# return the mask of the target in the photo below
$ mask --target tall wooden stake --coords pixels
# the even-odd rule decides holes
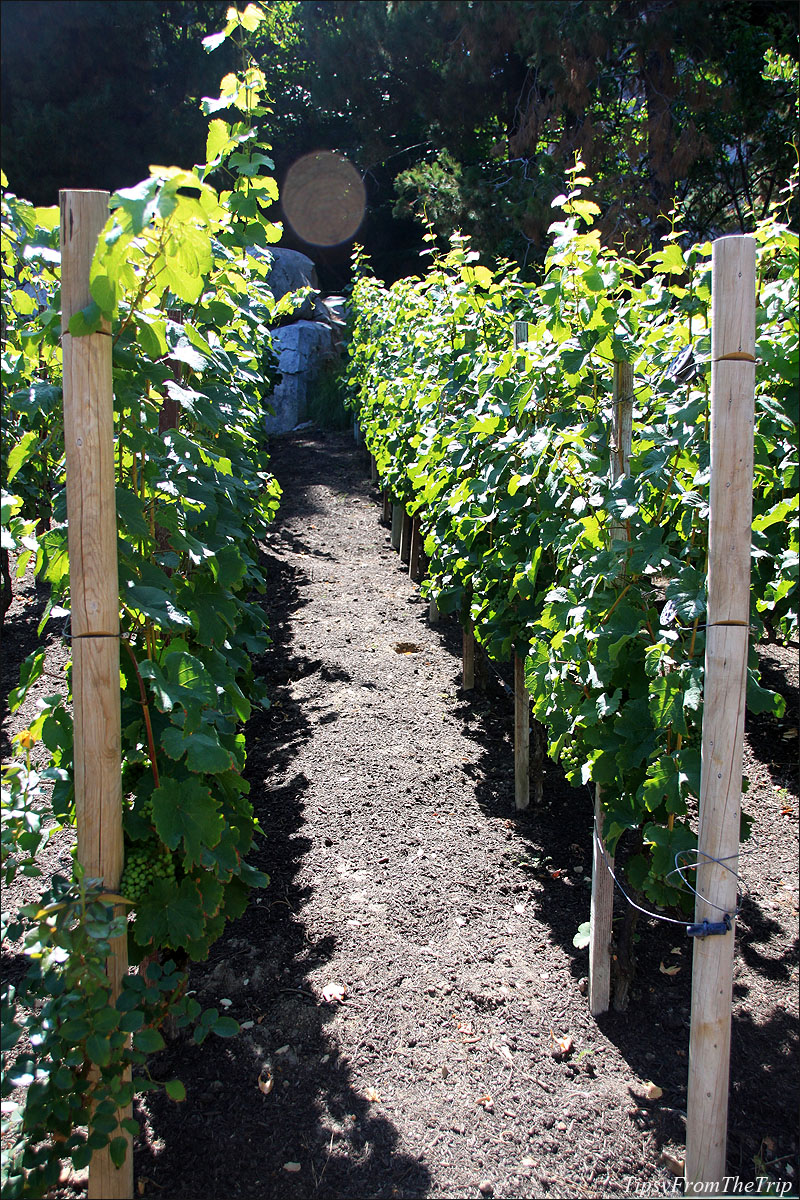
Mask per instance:
[[[530,695],[525,685],[525,674],[524,670],[527,647],[519,654],[515,651],[513,656],[514,674],[514,696],[515,704],[514,729],[515,807],[518,810],[528,809],[530,799]],[[513,326],[513,339],[515,349],[519,348],[528,338],[529,329],[527,321],[514,321]],[[537,781],[537,793],[542,794],[541,768],[542,764],[540,759],[539,764],[539,777]]]
[[[90,303],[89,270],[96,243],[108,215],[108,193],[99,191],[61,191],[60,196],[61,224],[63,383],[73,671],[74,760],[78,856],[88,878],[102,878],[107,889],[117,892],[123,867],[120,737],[119,615],[112,390],[112,349],[109,329],[78,338],[67,333],[70,317]],[[130,1140],[123,1168],[114,1167],[107,1149],[95,1153],[89,1166],[89,1200],[115,1200],[133,1195],[133,1158]],[[113,940],[107,970],[115,999],[128,968],[126,935]],[[118,1113],[120,1118],[131,1116],[129,1108]]]
[[[409,575],[412,581],[418,581],[421,575],[421,561],[423,542],[419,517],[415,516],[412,520],[409,560]]]
[[[408,564],[410,560],[411,543],[412,519],[403,506],[399,550],[400,558],[403,563]]]
[[[707,631],[705,665],[701,781],[695,921],[719,922],[736,914],[743,742],[750,594],[755,358],[755,240],[748,236],[731,236],[714,242],[712,261],[711,440]],[[710,1185],[720,1189],[725,1176],[733,967],[735,927],[726,932],[694,940],[685,1176],[687,1195],[709,1194]]]
[[[530,695],[525,685],[525,653],[519,654],[514,652],[514,690],[515,706],[514,731],[515,801],[515,808],[520,811],[528,808],[530,797],[529,747],[530,725]]]
[[[403,515],[404,511],[403,506],[397,503],[393,503],[391,511],[391,532],[390,541],[393,548],[399,551],[401,540]]]
[[[471,619],[467,617],[467,623],[462,629],[462,686],[464,690],[473,690],[475,685],[475,648],[474,627]]]
[[[611,947],[614,892],[613,868],[614,860],[605,848],[603,837],[604,813],[601,788],[596,784],[595,794],[592,887],[590,917],[589,969],[589,1001],[591,1014],[598,1015],[607,1011],[610,1003],[611,975]],[[613,482],[629,474],[632,436],[633,388],[633,370],[630,364],[618,361],[614,363],[611,474]],[[628,538],[627,526],[612,522],[610,529],[611,541]]]

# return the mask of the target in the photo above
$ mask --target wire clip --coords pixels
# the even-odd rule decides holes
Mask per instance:
[[[693,937],[704,938],[711,935],[723,935],[731,930],[732,928],[730,915],[726,913],[723,920],[718,922],[711,922],[706,919],[699,923],[690,924],[686,926],[686,930],[687,936]]]

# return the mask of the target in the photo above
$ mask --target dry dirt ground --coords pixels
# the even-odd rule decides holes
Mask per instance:
[[[181,1036],[150,1062],[154,1078],[181,1077],[189,1093],[182,1104],[149,1095],[137,1108],[143,1129],[135,1153],[137,1195],[165,1200],[326,1200],[403,1197],[600,1197],[675,1195],[677,1165],[684,1152],[692,945],[678,926],[642,920],[637,969],[629,1011],[591,1018],[586,998],[587,952],[573,947],[573,935],[589,913],[592,802],[588,791],[572,790],[549,763],[542,805],[514,813],[511,702],[493,676],[483,692],[460,689],[460,630],[451,618],[430,626],[426,606],[391,546],[364,455],[348,435],[305,430],[273,442],[273,468],[285,490],[278,522],[265,549],[273,646],[260,664],[270,684],[272,707],[249,723],[247,776],[265,837],[253,863],[270,873],[270,884],[192,973],[190,985],[204,1004],[224,1009],[242,1024],[240,1037],[196,1045]],[[746,762],[756,834],[740,863],[747,895],[737,929],[728,1153],[730,1172],[744,1184],[765,1173],[797,1195],[797,816],[797,646],[762,648],[767,682],[787,695],[787,716],[749,721]],[[31,646],[23,604],[36,599],[23,588],[7,623],[8,668]],[[55,1196],[78,1197],[83,1180],[66,1180]],[[574,1049],[561,1058],[556,1042],[569,1035]]]

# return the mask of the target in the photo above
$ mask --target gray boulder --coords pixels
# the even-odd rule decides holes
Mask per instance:
[[[319,286],[315,265],[309,257],[298,251],[281,247],[271,247],[267,250],[259,247],[250,247],[249,252],[253,255],[271,259],[271,268],[268,277],[268,283],[276,302],[288,294],[302,288],[312,288],[315,294],[305,299],[289,318],[283,318],[290,321],[319,319],[317,311],[318,303],[317,294]]]
[[[334,343],[331,326],[320,321],[299,320],[290,325],[282,326],[272,331],[272,346],[278,357],[278,365],[282,378],[269,399],[275,414],[266,417],[266,431],[273,434],[289,431],[306,418],[308,389],[318,375],[323,362],[334,354]]]

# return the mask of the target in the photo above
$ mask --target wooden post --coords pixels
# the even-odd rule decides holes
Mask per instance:
[[[589,1003],[591,1013],[596,1016],[607,1011],[610,1003],[611,981],[611,950],[614,891],[613,871],[614,859],[605,848],[603,833],[605,815],[601,788],[596,784],[593,833],[593,860],[589,955]],[[613,394],[613,415],[611,456],[611,477],[614,482],[630,473],[634,379],[632,365],[619,361],[614,363]],[[610,527],[610,541],[628,538],[627,526],[613,521]]]
[[[390,524],[392,516],[392,508],[391,497],[388,489],[384,489],[382,496],[382,515],[381,519],[384,524]]]
[[[374,456],[370,453],[370,474],[371,482],[378,482],[378,474],[376,461]]]
[[[715,241],[712,256],[711,436],[707,630],[705,664],[700,810],[699,817],[696,922],[732,919],[730,932],[694,939],[685,1177],[687,1195],[709,1194],[711,1186],[721,1187],[725,1176],[732,990],[739,837],[750,590],[755,362],[755,239],[747,236],[730,236]]]
[[[421,566],[422,538],[419,518],[415,516],[412,521],[409,562],[409,575],[412,581],[418,581],[421,573]]]
[[[94,334],[74,338],[68,332],[69,318],[89,303],[89,269],[98,237],[108,216],[108,192],[68,190],[60,192],[62,283],[63,390],[73,666],[74,763],[78,858],[88,878],[102,879],[106,888],[117,892],[124,863],[121,790],[119,591],[117,559],[111,336],[108,326]],[[133,1195],[133,1156],[129,1134],[125,1164],[119,1170],[112,1163],[108,1149],[94,1153],[90,1164],[88,1193],[90,1200],[115,1200]],[[125,934],[113,942],[107,968],[115,999],[128,968]],[[129,1107],[118,1114],[120,1119],[131,1116]]]
[[[520,811],[528,808],[530,797],[529,751],[530,714],[530,695],[525,685],[525,654],[520,654],[514,651],[514,697],[515,705],[514,728],[515,803],[515,808]]]
[[[391,536],[390,540],[393,548],[399,551],[402,531],[403,509],[402,505],[394,503],[392,506],[391,523]]]
[[[408,564],[410,560],[412,519],[403,506],[399,552],[402,563]]]
[[[473,690],[475,681],[475,649],[474,628],[471,620],[467,617],[467,622],[462,631],[462,686],[464,690]]]
[[[520,655],[514,651],[514,697],[515,705],[514,730],[515,806],[517,810],[528,809],[530,799],[530,695],[525,685],[525,654]],[[524,321],[515,321],[513,327],[513,337],[515,349],[519,348],[528,338],[528,323]],[[536,789],[538,795],[542,794],[541,766],[540,761]]]

